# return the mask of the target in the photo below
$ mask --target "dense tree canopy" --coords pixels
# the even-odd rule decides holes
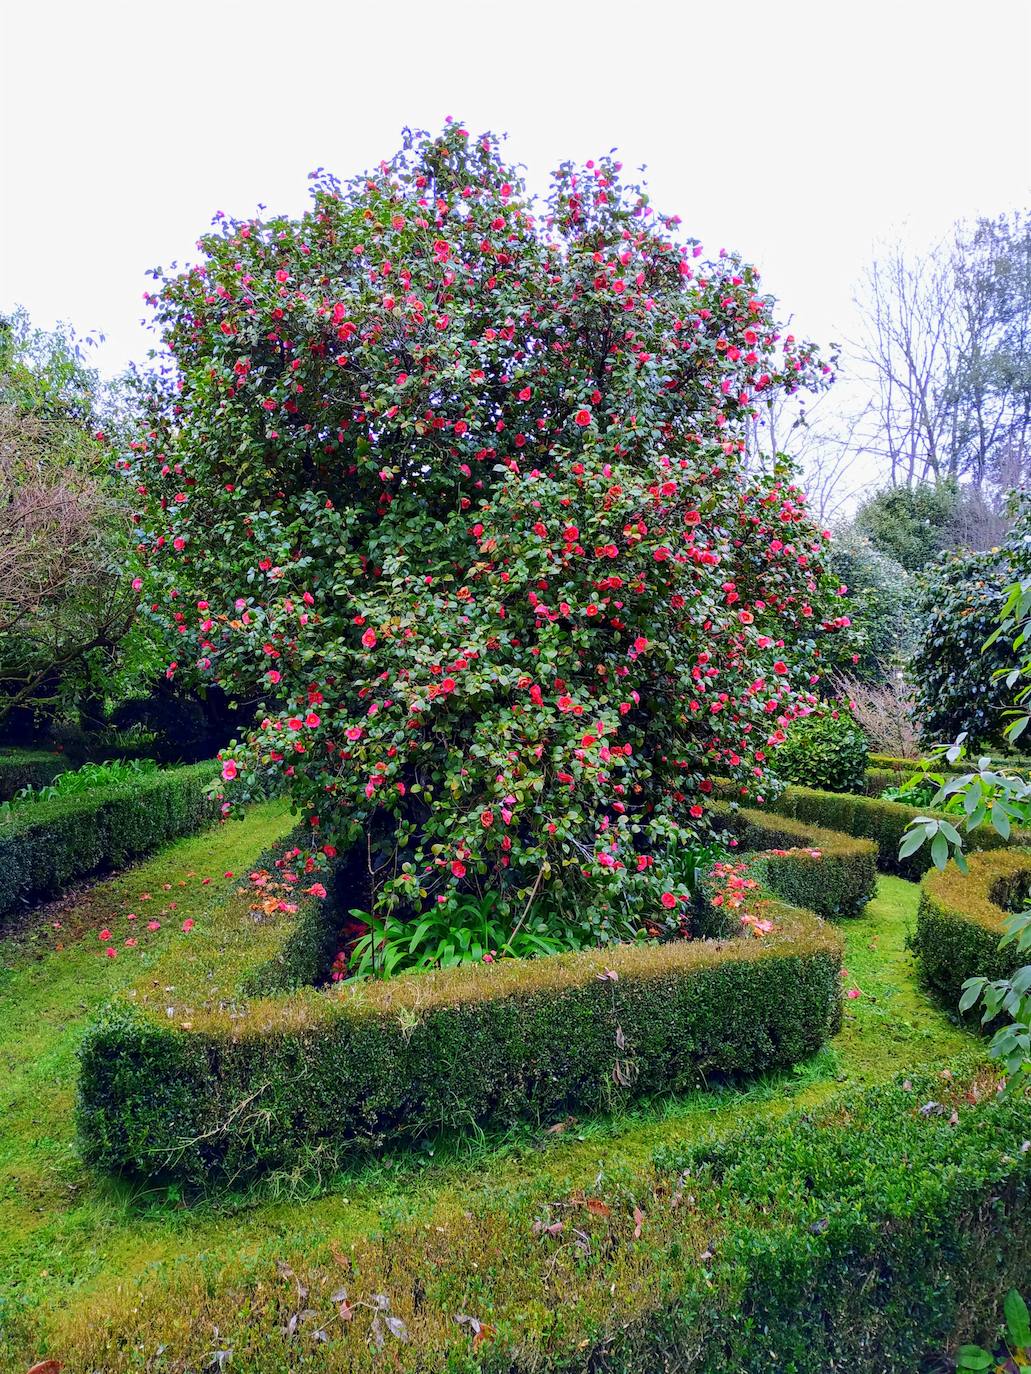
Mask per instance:
[[[784,475],[748,479],[743,461],[744,427],[758,396],[821,384],[826,372],[810,346],[783,332],[754,269],[729,254],[708,265],[611,160],[559,168],[539,213],[491,136],[475,139],[453,123],[438,137],[410,136],[394,160],[346,185],[316,173],[312,209],[300,219],[218,220],[189,270],[161,275],[152,301],[170,360],[155,388],[152,426],[125,464],[138,486],[140,546],[149,562],[147,602],[177,637],[169,674],[197,673],[264,700],[259,729],[224,761],[228,808],[270,776],[285,784],[331,848],[362,840],[378,905],[410,908],[490,885],[515,912],[539,894],[563,908],[590,891],[599,910],[621,911],[630,897],[677,905],[677,852],[706,829],[705,799],[716,773],[762,788],[767,755],[789,719],[812,701],[822,637],[846,623],[820,570],[825,537],[808,519],[803,496]]]

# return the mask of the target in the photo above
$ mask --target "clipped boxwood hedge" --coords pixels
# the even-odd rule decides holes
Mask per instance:
[[[205,793],[215,774],[211,762],[174,769],[133,781],[95,789],[77,795],[14,806],[10,819],[0,823],[0,917],[21,905],[53,896],[69,883],[106,869],[119,868],[173,838],[188,834],[216,816],[217,806]]]
[[[913,855],[900,860],[898,856],[899,846],[910,822],[919,816],[936,816],[945,814],[872,797],[833,793],[789,785],[779,796],[765,803],[763,814],[782,815],[857,837],[872,839],[878,848],[878,867],[883,871],[917,881],[931,865],[930,846],[925,844]],[[1004,839],[987,823],[969,834],[964,832],[964,846],[969,851],[996,849],[1008,844],[1031,845],[1031,832],[1015,829],[1008,840]],[[736,785],[720,782],[716,788],[723,798],[733,800],[737,795]]]
[[[1010,977],[1027,959],[1012,946],[999,949],[1006,913],[1024,900],[1031,888],[1031,850],[1013,848],[969,855],[967,875],[951,864],[944,871],[930,870],[922,880],[916,930],[912,943],[920,956],[924,977],[955,1006],[960,997],[962,984],[969,977],[983,976],[992,981]]]
[[[301,899],[297,916],[256,926],[244,892],[229,898],[210,923],[90,1028],[81,1053],[78,1123],[85,1158],[105,1168],[174,1176],[194,1184],[233,1179],[267,1169],[303,1167],[316,1154],[322,1168],[341,1165],[357,1146],[410,1139],[431,1129],[541,1121],[558,1112],[598,1109],[696,1085],[703,1075],[748,1076],[793,1065],[813,1054],[840,1025],[841,937],[815,915],[766,897],[758,904],[776,926],[769,935],[627,946],[403,976],[384,982],[298,988],[288,995],[248,997],[249,989],[297,984],[283,950],[305,950],[322,938],[329,917],[312,913],[312,899]],[[791,860],[770,869],[771,887]]]
[[[607,1149],[591,1200],[555,1168],[498,1175],[459,1211],[451,1199],[412,1215],[407,1206],[348,1247],[343,1276],[331,1228],[315,1224],[305,1242],[247,1257],[229,1270],[194,1260],[162,1264],[125,1285],[88,1295],[71,1331],[59,1332],[53,1350],[77,1369],[130,1371],[147,1341],[166,1341],[175,1368],[203,1368],[217,1329],[221,1346],[245,1352],[249,1374],[278,1374],[288,1364],[358,1374],[382,1369],[463,1374],[633,1374],[660,1370],[688,1374],[915,1374],[959,1338],[990,1340],[997,1302],[1010,1286],[1024,1286],[1031,1267],[1031,1171],[1026,1102],[998,1096],[980,1058],[951,1062],[948,1076],[920,1076],[836,1095],[823,1105],[775,1119],[766,1114],[717,1143],[663,1148],[646,1163]],[[326,1339],[316,1347],[283,1346],[294,1281]],[[372,1294],[385,1293],[406,1337],[383,1350],[374,1338]],[[342,1325],[332,1293],[342,1279],[352,1298],[351,1321]],[[290,1266],[288,1282],[276,1281],[271,1256]]]
[[[26,786],[41,788],[49,783],[59,774],[67,770],[69,765],[65,757],[52,751],[36,750],[11,750],[0,752],[0,802],[8,801]]]
[[[858,916],[875,893],[877,874],[877,846],[869,839],[859,839],[803,821],[747,808],[735,810],[723,803],[714,808],[718,821],[725,825],[742,851],[763,851],[750,859],[750,866],[767,888],[787,903],[813,911],[825,918]]]

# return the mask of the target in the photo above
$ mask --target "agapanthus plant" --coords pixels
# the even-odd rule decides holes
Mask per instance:
[[[792,716],[807,709],[820,667],[820,638],[845,623],[821,574],[822,534],[786,474],[747,471],[743,429],[759,400],[827,380],[814,348],[783,331],[754,268],[727,254],[710,263],[610,160],[558,168],[545,203],[536,206],[492,135],[476,139],[452,122],[439,137],[408,135],[399,155],[346,185],[315,173],[312,208],[300,218],[217,219],[192,268],[158,275],[151,302],[167,353],[155,385],[152,426],[125,463],[138,487],[147,602],[176,638],[168,673],[190,673],[262,702],[258,727],[223,756],[227,811],[274,782],[286,788],[331,854],[361,847],[372,911],[387,914],[492,891],[514,921],[534,902],[619,923],[643,910],[668,912],[683,901],[677,855],[710,832],[706,803],[717,775],[763,789],[767,757]]]

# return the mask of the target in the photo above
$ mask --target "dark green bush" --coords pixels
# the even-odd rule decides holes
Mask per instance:
[[[1012,646],[1002,637],[986,650],[985,643],[997,628],[1007,586],[1015,577],[1005,552],[996,551],[951,555],[925,569],[920,578],[922,629],[910,667],[916,690],[917,715],[926,738],[949,743],[965,730],[974,746],[1001,744],[1006,720],[1002,712],[1011,705],[1012,690],[999,675],[1013,666]]]
[[[787,727],[786,740],[769,758],[770,771],[785,782],[843,792],[863,791],[868,754],[866,738],[846,707],[828,706],[793,722]]]
[[[688,1309],[697,1304],[690,1334],[701,1353],[687,1367],[695,1374],[824,1374],[828,1370],[912,1374],[930,1354],[948,1345],[959,1318],[979,1320],[999,1289],[1027,1274],[1031,1261],[1031,1153],[1026,1149],[1027,1103],[995,1099],[988,1084],[977,1089],[989,1099],[972,1105],[940,1079],[925,1079],[855,1093],[815,1114],[796,1114],[777,1128],[762,1120],[716,1145],[659,1156],[671,1179],[684,1179],[705,1214],[716,1214],[710,1279]],[[649,1322],[646,1342],[604,1366],[608,1372],[670,1367],[673,1329]]]
[[[873,895],[876,887],[877,846],[869,839],[859,839],[806,822],[751,809],[732,810],[720,806],[716,815],[723,819],[738,847],[749,857],[750,866],[765,886],[787,903],[814,911],[825,918],[858,916]],[[765,851],[753,856],[750,851]]]
[[[24,788],[30,786],[37,788],[44,786],[69,766],[63,756],[52,751],[36,750],[11,750],[0,753],[0,802],[8,801]]]
[[[1019,849],[1002,849],[986,854],[972,854],[968,860],[969,873],[964,875],[953,864],[943,871],[931,869],[922,880],[914,947],[920,956],[923,974],[929,983],[942,993],[953,1010],[958,1002],[964,980],[982,975],[992,981],[1011,977],[1025,960],[1013,945],[999,949],[1005,913],[1026,898],[1031,877],[1031,852]]]
[[[205,793],[215,774],[211,762],[159,773],[146,781],[120,784],[50,801],[15,805],[8,820],[0,823],[0,916],[20,905],[53,896],[69,883],[103,870],[121,867],[171,839],[187,834],[216,817],[217,806]]]

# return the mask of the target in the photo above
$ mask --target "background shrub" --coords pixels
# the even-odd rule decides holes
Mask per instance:
[[[947,556],[926,568],[919,580],[919,606],[922,628],[908,672],[915,686],[917,712],[925,738],[936,743],[951,742],[965,730],[972,745],[1001,743],[1006,722],[1002,711],[1011,704],[1011,689],[994,673],[1012,667],[1012,649],[1002,638],[985,650],[985,642],[997,628],[1004,599],[1004,589],[1012,579],[1008,559],[998,551]]]
[[[25,787],[39,788],[47,784],[68,767],[66,759],[52,751],[38,750],[11,750],[0,753],[0,802],[8,801]]]
[[[866,738],[846,707],[833,705],[818,709],[788,725],[785,742],[776,749],[770,760],[770,770],[784,782],[833,791],[848,792],[862,791],[868,754]]]

